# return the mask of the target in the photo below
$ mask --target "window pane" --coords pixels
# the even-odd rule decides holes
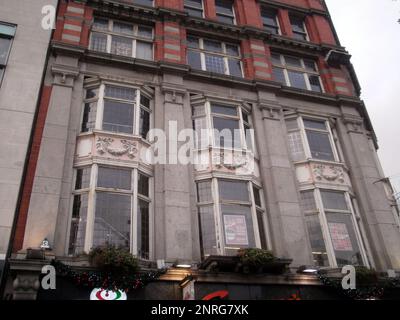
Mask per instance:
[[[149,207],[149,203],[140,199],[138,202],[138,207],[137,238],[138,256],[143,259],[147,260],[149,259],[150,237],[150,224]]]
[[[84,249],[85,237],[86,232],[87,214],[88,197],[87,194],[83,194],[74,196],[73,205],[70,233],[69,246],[68,253],[71,255],[77,255],[83,253]]]
[[[242,72],[240,60],[236,59],[228,59],[229,70],[229,74],[232,76],[242,77]]]
[[[309,211],[315,211],[318,209],[317,208],[314,195],[314,191],[312,190],[308,191],[304,191],[300,192],[300,203],[301,207],[304,212]]]
[[[199,208],[199,216],[200,236],[200,240],[202,256],[206,257],[210,255],[217,255],[217,247],[215,227],[214,211],[212,206],[203,206]]]
[[[7,35],[5,36],[13,37],[15,36],[16,26],[4,24],[0,23],[0,34]]]
[[[205,148],[209,146],[209,132],[207,129],[207,122],[205,117],[201,118],[198,118],[194,119],[193,123],[195,132],[196,133],[195,140],[195,144],[196,148]]]
[[[274,10],[270,9],[263,8],[262,11],[262,18],[264,26],[270,26],[277,27],[276,13]]]
[[[4,68],[0,67],[0,85],[3,77],[4,72]]]
[[[273,72],[274,80],[281,83],[281,84],[286,85],[286,81],[284,73],[284,70],[281,68],[273,67]]]
[[[140,129],[139,127],[140,132],[140,136],[145,139],[147,139],[147,135],[150,130],[150,113],[146,110],[142,108],[140,110]]]
[[[298,131],[294,131],[296,132],[292,132],[288,133],[288,143],[291,156],[293,161],[300,161],[305,159],[305,155],[304,150],[303,143],[300,132]]]
[[[145,26],[138,26],[138,36],[141,37],[151,39],[153,38],[153,28]]]
[[[329,137],[330,136],[326,133],[316,132],[314,131],[306,130],[309,145],[312,157],[316,159],[333,161],[335,160],[332,149]]]
[[[254,232],[252,220],[250,207],[238,205],[221,205],[221,210],[223,221],[224,232],[225,242],[226,247],[237,248],[255,247],[254,235]]]
[[[125,23],[114,21],[113,24],[113,32],[118,33],[120,33],[132,35],[133,33],[133,25],[126,23]]]
[[[76,170],[76,177],[75,190],[78,190],[88,188],[90,184],[90,180],[91,168],[89,167],[85,167],[87,168],[81,168]]]
[[[88,132],[95,128],[96,116],[97,102],[92,102],[94,103],[85,103],[84,108],[82,122],[81,132]]]
[[[134,119],[133,105],[129,104],[112,101],[104,100],[103,125],[103,130],[115,132],[128,133],[133,134],[133,123]]]
[[[260,189],[256,188],[258,187],[253,186],[253,190],[255,205],[259,207],[261,207],[262,206],[261,201],[260,193]]]
[[[139,174],[138,177],[138,193],[147,197],[149,197],[149,177],[146,176],[142,174]]]
[[[9,52],[9,51],[11,44],[11,39],[3,38],[0,37],[0,64],[6,65]]]
[[[242,201],[249,202],[248,186],[247,182],[240,181],[226,180],[218,180],[219,192],[220,200],[229,200]]]
[[[321,191],[321,194],[325,210],[326,209],[340,210],[344,210],[348,211],[349,210],[346,202],[345,195],[343,192],[328,191],[324,190],[326,191]]]
[[[107,52],[107,35],[99,33],[92,32],[91,35],[91,46],[90,46],[92,50],[103,52]]]
[[[259,210],[257,210],[257,219],[259,231],[260,238],[261,244],[261,248],[263,249],[267,249],[266,233],[265,231],[264,222],[263,215],[264,217],[264,212]]]
[[[186,5],[200,9],[202,9],[202,0],[185,0],[184,3],[184,5]]]
[[[305,32],[304,25],[304,19],[301,17],[291,15],[290,18],[290,20],[292,27],[293,32]]]
[[[279,27],[275,27],[264,25],[264,29],[265,29],[273,34],[274,34],[278,35],[279,33]]]
[[[194,8],[185,7],[185,10],[188,14],[190,16],[202,18],[203,16],[203,12],[202,10],[192,9]]]
[[[136,46],[136,58],[148,60],[153,60],[153,44],[151,43],[139,41],[137,41]]]
[[[307,40],[307,37],[305,33],[300,33],[294,32],[293,35],[294,38],[300,40]]]
[[[198,182],[197,184],[197,188],[198,202],[211,202],[213,201],[211,185],[211,181],[204,181],[202,182]]]
[[[233,6],[231,1],[229,0],[215,0],[216,11],[217,13],[221,13],[229,15],[233,15]]]
[[[307,89],[306,83],[305,81],[304,74],[302,73],[291,71],[288,70],[288,74],[291,86],[296,88],[303,89]]]
[[[239,47],[236,45],[227,44],[225,45],[226,47],[226,53],[229,55],[238,57],[239,55]]]
[[[232,119],[226,119],[217,117],[213,117],[213,123],[214,131],[215,143],[217,147],[231,148],[234,147],[239,148],[241,147],[241,143],[239,125],[239,121]]]
[[[320,80],[318,76],[309,75],[309,83],[310,81],[311,90],[317,92],[322,92],[322,90]]]
[[[298,127],[298,123],[297,119],[290,119],[285,121],[288,132],[290,130],[296,130],[300,127]]]
[[[108,19],[98,18],[94,18],[93,28],[100,30],[107,31],[109,26],[109,21]]]
[[[275,65],[282,65],[281,59],[279,54],[273,53],[272,52],[271,57],[272,63]]]
[[[129,249],[130,245],[131,205],[131,195],[126,195],[100,192],[96,192],[96,202],[95,217],[93,235],[93,247],[108,245]]]
[[[216,104],[217,103],[212,103],[211,108],[211,112],[217,114],[228,115],[233,116],[237,116],[237,107],[228,106],[224,105]]]
[[[208,71],[225,74],[225,67],[224,60],[222,57],[213,55],[206,54],[205,56],[206,70]]]
[[[222,46],[220,42],[208,40],[205,40],[203,41],[204,45],[204,49],[211,52],[222,53]]]
[[[315,62],[313,60],[305,59],[304,58],[304,63],[307,70],[312,71],[317,71]]]
[[[314,129],[327,130],[326,126],[326,122],[323,120],[317,120],[303,119],[304,124],[305,128]]]
[[[140,105],[145,107],[149,109],[150,109],[150,99],[145,96],[142,94],[141,93],[140,100]]]
[[[131,190],[131,170],[129,169],[114,168],[104,167],[98,167],[98,178],[97,185],[98,187],[111,188],[129,190]]]
[[[361,255],[356,236],[354,226],[352,220],[351,215],[347,214],[335,213],[327,213],[328,228],[331,238],[334,251],[338,266],[349,265],[363,265]]]
[[[189,36],[187,38],[187,45],[189,48],[193,48],[198,49],[199,47],[199,39],[195,37]]]
[[[230,24],[234,24],[234,19],[233,17],[220,15],[217,14],[217,20],[222,23]]]
[[[329,266],[328,256],[327,255],[326,248],[318,215],[312,215],[310,216],[306,216],[305,218],[312,251],[314,263],[317,266]]]
[[[132,55],[132,39],[128,38],[120,37],[116,36],[112,36],[111,53],[114,54],[123,56],[127,56],[131,57]]]
[[[86,89],[86,94],[85,99],[92,99],[98,96],[98,92],[99,92],[98,88],[93,89],[93,88],[91,89]]]
[[[133,3],[146,6],[153,6],[153,0],[133,0]]]
[[[202,69],[201,62],[200,53],[198,52],[188,50],[187,54],[188,62],[188,63],[192,68],[197,69]]]
[[[135,101],[136,97],[136,90],[131,88],[123,87],[119,87],[107,85],[106,87],[105,94],[106,97],[114,98],[119,99]]]
[[[287,66],[302,68],[301,61],[300,59],[288,56],[285,56],[285,61]]]

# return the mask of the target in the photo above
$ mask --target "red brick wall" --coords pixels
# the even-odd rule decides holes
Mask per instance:
[[[315,9],[321,10],[325,10],[320,0],[275,0],[276,2],[280,2],[286,4],[299,7],[310,9],[310,8]]]
[[[42,92],[38,113],[35,125],[31,150],[30,151],[26,176],[23,185],[22,197],[17,220],[16,231],[13,243],[13,252],[17,252],[22,249],[23,245],[25,231],[29,208],[29,205],[31,196],[39,153],[44,128],[52,90],[52,86],[44,86]]]

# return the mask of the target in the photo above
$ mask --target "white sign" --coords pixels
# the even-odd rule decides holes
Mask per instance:
[[[247,230],[246,217],[243,215],[224,215],[225,237],[225,243],[228,245],[242,245],[246,246],[249,244]]]
[[[98,288],[94,288],[96,289],[93,289],[90,295],[90,300],[127,300],[127,296],[126,293],[120,290],[116,291],[114,291]]]

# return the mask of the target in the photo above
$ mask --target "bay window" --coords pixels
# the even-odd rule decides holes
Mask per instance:
[[[303,117],[286,119],[286,124],[288,135],[288,144],[291,157],[293,161],[299,161],[309,159],[313,159],[338,162],[340,161],[330,126],[328,121],[320,119],[307,118]]]
[[[148,60],[153,60],[153,28],[149,26],[133,24],[110,19],[95,17],[90,37],[90,49],[95,51]]]
[[[238,249],[243,248],[261,247],[267,248],[269,243],[266,225],[266,214],[262,200],[261,189],[250,182],[241,180],[231,180],[227,178],[215,178],[211,180],[197,181],[198,210],[200,231],[200,237],[202,256],[206,257],[210,255],[220,254],[225,255],[235,255]]]
[[[296,88],[306,90],[323,93],[324,89],[322,83],[317,66],[314,60],[275,53],[272,53],[271,57],[273,66],[273,73],[275,81],[279,82],[285,85]]]
[[[362,242],[350,196],[347,192],[336,190],[315,189],[301,192],[301,205],[305,214],[308,231],[314,258],[314,263],[319,266],[330,266],[334,267],[348,265],[366,265],[368,264],[365,252]]]
[[[95,129],[100,130],[119,133],[139,135],[145,139],[150,129],[151,111],[151,100],[145,93],[133,87],[119,86],[111,84],[103,84],[93,88],[86,88],[86,93],[84,101],[84,105],[82,119],[81,132],[88,132]]]
[[[184,0],[184,9],[188,14],[190,16],[203,18],[204,17],[204,13],[203,0]]]
[[[202,149],[207,148],[211,145],[217,148],[234,149],[246,149],[250,151],[254,151],[254,136],[252,126],[250,112],[243,106],[225,104],[211,101],[201,105],[193,106],[193,124],[196,135],[195,146],[198,149]]]
[[[233,5],[233,1],[229,0],[215,0],[215,4],[217,20],[220,22],[230,24],[235,24],[235,17]]]
[[[70,231],[69,254],[74,255],[89,251],[94,247],[109,245],[127,249],[142,259],[150,259],[151,197],[150,178],[136,169],[96,165],[76,169],[75,187]]]
[[[192,68],[207,71],[228,75],[240,77],[243,77],[240,52],[238,45],[223,42],[214,40],[200,38],[192,36],[188,36],[187,41],[188,46],[187,57],[187,62]]]

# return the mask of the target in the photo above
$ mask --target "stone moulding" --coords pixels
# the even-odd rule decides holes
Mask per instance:
[[[120,139],[121,148],[116,148],[111,146],[115,139],[108,137],[97,137],[96,148],[98,154],[103,155],[107,153],[113,156],[118,157],[122,156],[126,154],[131,159],[135,158],[138,152],[137,142],[130,141],[125,139]]]
[[[327,165],[317,164],[319,165],[314,165],[313,170],[313,174],[316,180],[320,181],[325,180],[331,182],[335,182],[337,181],[341,183],[345,183],[345,175],[344,171],[341,167],[337,167],[332,165]]]

